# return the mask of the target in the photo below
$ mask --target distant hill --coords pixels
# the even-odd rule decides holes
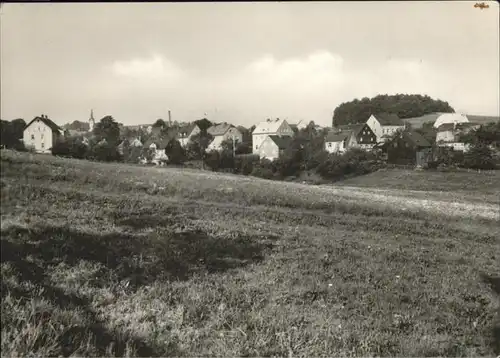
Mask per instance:
[[[438,99],[434,99],[426,95],[414,94],[403,94],[389,95],[385,94],[383,95],[378,95],[372,98],[355,99],[341,104],[335,108],[332,120],[332,126],[349,124],[364,123],[373,114],[388,113],[395,114],[402,119],[419,117],[438,112],[452,113],[454,110],[449,103]]]
[[[473,115],[466,115],[470,122],[476,123],[479,124],[487,124],[493,122],[498,122],[500,121],[500,117],[498,116],[493,116]]]

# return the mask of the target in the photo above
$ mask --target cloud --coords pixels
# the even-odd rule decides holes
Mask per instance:
[[[111,66],[112,72],[117,76],[144,81],[144,80],[148,81],[177,80],[183,76],[183,71],[173,63],[162,56],[157,54],[155,54],[147,58],[139,58],[123,61],[115,61]]]
[[[267,88],[273,90],[278,89],[287,91],[289,89],[300,92],[307,91],[314,87],[321,86],[319,87],[341,85],[344,79],[343,74],[343,60],[341,56],[332,54],[326,51],[317,51],[304,58],[292,58],[279,61],[270,55],[263,56],[249,64],[244,70],[242,76],[243,81],[256,87],[262,86],[264,90]]]

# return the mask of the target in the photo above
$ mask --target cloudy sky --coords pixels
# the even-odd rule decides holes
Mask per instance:
[[[333,109],[342,102],[383,93],[421,93],[448,101],[457,111],[473,114],[499,115],[499,2],[489,2],[489,9],[474,8],[474,2],[430,2],[411,2],[171,3],[2,4],[0,24],[1,48],[1,119],[30,118],[43,113],[59,124],[77,120],[87,120],[92,107],[97,119],[109,114],[124,124],[152,123],[158,118],[166,118],[170,108],[173,120],[190,121],[201,118],[206,112],[209,119],[249,126],[268,117],[288,118],[291,122],[303,119],[325,125],[330,124]]]

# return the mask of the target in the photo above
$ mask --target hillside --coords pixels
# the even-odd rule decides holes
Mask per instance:
[[[401,185],[395,175],[384,188],[390,195],[382,195],[377,185],[312,186],[190,170],[98,163],[1,151],[2,237],[2,355],[155,356],[267,356],[271,355],[334,356],[342,355],[453,356],[500,354],[492,334],[498,325],[498,297],[488,285],[500,271],[498,204],[473,199],[488,196],[498,177],[480,177],[469,172],[469,183],[489,182],[483,186],[466,186],[467,179],[448,177],[453,193],[426,192],[428,188]]]

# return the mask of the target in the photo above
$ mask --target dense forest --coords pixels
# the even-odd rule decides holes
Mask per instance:
[[[417,117],[436,112],[454,112],[454,109],[445,101],[433,99],[426,95],[424,96],[416,94],[403,94],[389,95],[386,94],[382,95],[378,95],[372,98],[355,99],[351,101],[340,104],[334,111],[332,126],[365,122],[371,114],[381,113],[384,112],[397,114],[401,119],[408,118]]]

